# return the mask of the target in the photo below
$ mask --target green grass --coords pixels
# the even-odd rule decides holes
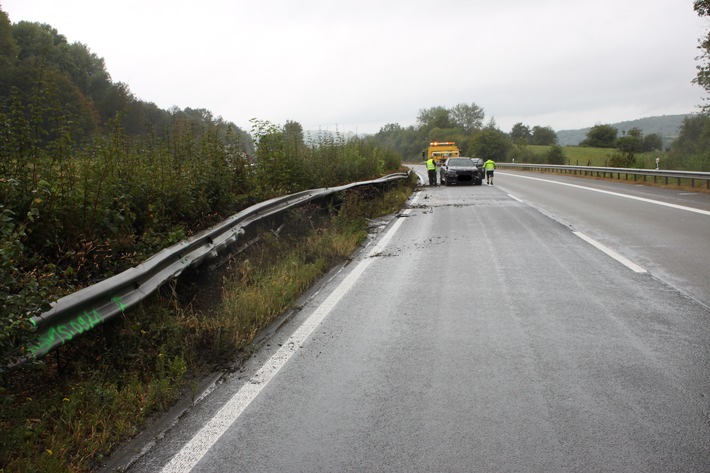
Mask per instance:
[[[58,375],[57,359],[51,354],[37,365],[3,377],[0,388],[0,472],[92,472],[116,446],[138,433],[152,414],[166,410],[181,396],[189,394],[197,379],[209,370],[235,362],[234,353],[247,349],[258,332],[288,310],[301,294],[333,266],[349,258],[367,236],[367,219],[394,212],[400,208],[411,193],[412,183],[383,192],[370,188],[348,193],[325,212],[318,208],[299,208],[286,220],[289,224],[277,235],[268,229],[261,233],[256,244],[234,258],[222,275],[223,285],[211,294],[219,301],[208,307],[199,306],[197,298],[183,297],[190,284],[175,289],[182,299],[162,296],[111,324],[109,336],[99,330],[74,341],[62,349],[62,374]],[[194,295],[206,292],[195,286]]]
[[[10,379],[4,379],[0,391],[0,423],[3,433],[0,443],[0,472],[41,472],[91,471],[120,440],[134,436],[148,416],[171,405],[180,393],[187,366],[183,354],[177,348],[177,341],[159,332],[174,324],[174,317],[165,309],[156,305],[135,315],[123,325],[115,327],[121,339],[117,346],[97,350],[99,336],[94,334],[75,347],[66,349],[62,376],[57,375],[56,360],[52,355],[44,362],[14,374]]]
[[[562,148],[569,165],[578,166],[608,167],[609,156],[619,151],[617,149],[607,148],[598,148],[574,146],[567,146]],[[660,157],[663,163],[665,159],[664,153],[660,152],[636,153],[636,166],[640,168],[651,169],[655,168],[655,161],[656,157]],[[546,156],[551,146],[529,145],[526,147],[534,154],[540,156]]]
[[[577,166],[608,167],[608,156],[618,150],[603,148],[593,148],[573,146],[568,146],[563,148],[570,165]],[[687,189],[700,192],[708,192],[707,183],[701,180],[697,180],[672,178],[667,179],[658,177],[655,181],[652,177],[643,178],[639,177],[637,182],[649,185],[681,189]],[[666,157],[664,153],[660,152],[648,152],[636,154],[636,167],[640,169],[655,169],[655,157],[660,157],[662,165],[666,161]],[[545,146],[530,145],[526,147],[536,155],[540,156],[544,156],[551,147]],[[606,178],[613,180],[626,180],[625,176],[621,177],[613,173],[608,173]]]

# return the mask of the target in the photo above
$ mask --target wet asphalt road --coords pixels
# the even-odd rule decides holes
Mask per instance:
[[[504,171],[497,174],[503,190],[548,213],[554,218],[616,250],[679,290],[710,306],[710,193],[692,192],[639,185],[631,183],[598,181],[558,175]],[[662,206],[658,203],[664,203],[675,207]]]
[[[565,217],[556,218],[547,203],[533,204],[533,191],[515,187],[521,201],[511,197],[515,178],[499,173],[495,186],[422,188],[406,213],[393,220],[361,255],[328,282],[287,325],[281,328],[241,371],[230,376],[171,429],[130,471],[159,471],[173,458],[174,471],[294,472],[319,471],[495,471],[518,472],[581,471],[708,471],[710,464],[710,310],[702,301],[704,291],[683,292],[677,286],[688,278],[671,269],[659,276],[653,272],[664,265],[634,248],[613,248],[628,257],[640,256],[649,273],[637,273],[575,235]],[[314,316],[321,316],[305,339],[288,339]],[[287,350],[289,359],[272,375],[256,374],[256,370],[278,366],[278,353]],[[606,231],[589,224],[585,231],[605,238]],[[253,392],[246,401],[233,401],[238,390]],[[621,235],[605,239],[606,246],[625,241]],[[383,236],[391,239],[381,247],[374,247]]]

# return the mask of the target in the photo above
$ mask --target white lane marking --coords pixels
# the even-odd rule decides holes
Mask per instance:
[[[588,187],[572,184],[556,181],[521,175],[504,173],[499,173],[509,177],[515,177],[534,180],[565,186],[587,190],[601,193],[634,200],[682,210],[688,211],[700,214],[710,216],[710,211],[664,202],[630,195]]]
[[[580,232],[574,231],[573,233],[608,255],[637,273],[648,273],[645,269],[638,265],[637,265],[626,258],[593,239]]]
[[[648,273],[645,269],[638,265],[637,265],[626,258],[593,239],[578,231],[573,231],[574,234],[586,241],[603,252],[626,266],[637,273]],[[510,197],[520,202],[524,202],[522,200],[511,194],[506,194]]]
[[[400,217],[376,245],[358,265],[302,324],[281,347],[256,373],[215,415],[162,469],[162,473],[183,473],[191,470],[245,410],[252,401],[290,359],[296,351],[337,304],[374,260],[372,256],[381,253],[405,219]],[[418,195],[412,199],[412,205],[418,199]],[[411,209],[406,209],[403,214],[411,213]]]

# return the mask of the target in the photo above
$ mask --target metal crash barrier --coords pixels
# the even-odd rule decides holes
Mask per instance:
[[[615,174],[620,181],[624,175],[626,180],[641,181],[646,182],[650,177],[655,184],[661,181],[664,185],[669,185],[671,180],[676,180],[678,185],[681,185],[681,179],[690,180],[691,187],[695,187],[695,181],[704,181],[706,189],[710,189],[710,172],[700,172],[646,169],[602,167],[531,164],[496,163],[497,167],[506,169],[557,173],[606,178],[604,177],[614,178]]]
[[[236,242],[249,226],[298,206],[342,192],[365,186],[381,186],[399,180],[409,178],[409,173],[396,173],[375,180],[359,182],[336,187],[308,190],[263,202],[243,210],[211,228],[161,251],[139,265],[107,279],[57,300],[49,311],[31,319],[36,335],[28,345],[25,353],[16,366],[40,358],[86,332],[122,313],[141,302],[168,281],[179,276],[186,268],[198,265],[208,259],[214,258]]]

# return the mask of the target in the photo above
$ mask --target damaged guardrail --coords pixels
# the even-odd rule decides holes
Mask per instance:
[[[262,220],[301,205],[344,191],[364,186],[378,186],[409,177],[409,173],[396,173],[375,180],[359,182],[336,187],[308,190],[282,197],[272,199],[245,209],[211,228],[161,251],[139,265],[107,279],[57,300],[48,311],[31,319],[36,335],[27,346],[24,354],[15,366],[40,358],[93,328],[121,314],[145,299],[168,281],[177,277],[189,266],[196,266],[208,259],[214,258],[237,241],[247,227]]]

